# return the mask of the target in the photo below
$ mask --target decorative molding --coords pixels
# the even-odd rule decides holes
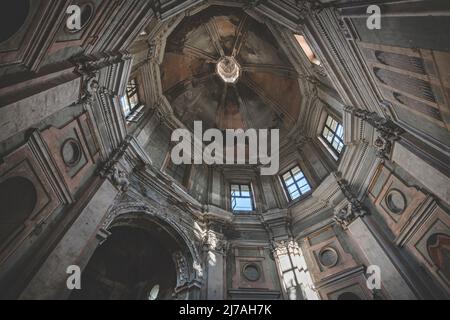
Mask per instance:
[[[358,218],[363,217],[369,213],[364,207],[360,201],[354,196],[347,182],[340,177],[341,176],[336,175],[337,182],[341,190],[345,197],[346,202],[343,207],[337,210],[334,216],[334,221],[339,224],[342,228],[346,229],[352,222]]]
[[[191,227],[184,226],[158,208],[149,204],[148,202],[136,201],[131,202],[119,202],[109,211],[102,223],[99,230],[109,230],[121,215],[134,214],[148,216],[159,220],[169,225],[183,241],[186,246],[189,250],[192,260],[192,268],[193,275],[189,277],[192,280],[202,281],[204,274],[201,256],[197,247],[198,241],[193,238],[194,232]]]
[[[369,124],[374,127],[378,135],[378,136],[374,142],[374,146],[377,151],[377,157],[383,160],[390,160],[392,155],[392,149],[394,142],[399,140],[401,136],[405,131],[390,120],[383,117],[374,112],[371,112],[353,107],[347,106],[345,108],[345,112],[349,113]]]

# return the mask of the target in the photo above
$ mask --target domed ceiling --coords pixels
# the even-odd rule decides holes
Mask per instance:
[[[171,104],[175,114],[187,127],[193,129],[193,121],[203,121],[204,130],[211,128],[228,129],[248,128],[263,129],[280,128],[282,134],[291,129],[298,120],[302,98],[297,74],[270,31],[264,24],[259,23],[240,9],[217,7],[211,7],[191,17],[186,17],[168,38],[165,54],[161,69],[163,92]]]

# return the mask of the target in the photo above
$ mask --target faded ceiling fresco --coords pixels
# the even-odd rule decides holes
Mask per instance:
[[[165,55],[161,70],[163,89],[177,116],[186,126],[192,129],[194,120],[202,120],[205,128],[233,129],[244,128],[280,128],[282,134],[293,127],[298,118],[302,99],[296,72],[278,45],[276,40],[266,26],[256,21],[241,10],[227,9],[213,7],[191,17],[186,18],[169,37]],[[242,73],[236,83],[225,83],[217,73],[217,63],[225,57],[234,57]]]

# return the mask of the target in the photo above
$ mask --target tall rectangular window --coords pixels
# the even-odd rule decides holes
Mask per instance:
[[[311,47],[308,43],[305,37],[301,35],[295,35],[295,37],[297,41],[301,47],[307,57],[310,61],[312,63],[317,65],[321,65],[321,63],[319,59],[316,56]]]
[[[126,93],[121,99],[121,103],[123,112],[125,117],[128,122],[136,122],[140,119],[143,114],[143,110],[144,106],[141,104],[138,91],[138,87],[136,79],[131,79],[127,85]]]
[[[244,185],[232,184],[231,187],[231,206],[233,212],[251,212],[255,210],[255,206],[253,196],[251,185]]]
[[[340,123],[330,116],[328,117],[323,130],[322,135],[326,142],[333,150],[338,157],[342,153],[344,146],[344,140],[343,142],[344,134],[344,129],[341,123]]]
[[[312,190],[304,174],[298,166],[297,166],[287,172],[283,176],[282,174],[282,179],[285,190],[288,197],[289,201],[294,201],[298,199]]]

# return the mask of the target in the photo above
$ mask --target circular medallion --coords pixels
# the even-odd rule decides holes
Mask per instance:
[[[394,189],[390,191],[386,197],[386,204],[388,208],[392,213],[397,214],[402,214],[406,208],[407,204],[406,199],[402,192],[398,190]]]
[[[81,147],[78,141],[74,139],[69,139],[64,142],[64,143],[61,150],[62,156],[62,158],[65,164],[69,167],[74,167],[80,162],[82,154]]]
[[[249,264],[245,266],[243,270],[243,274],[244,276],[248,281],[255,282],[259,280],[261,276],[259,268],[256,264]]]
[[[322,249],[319,254],[319,260],[321,264],[325,267],[330,268],[335,266],[338,262],[338,254],[335,249],[328,247],[323,249]]]

